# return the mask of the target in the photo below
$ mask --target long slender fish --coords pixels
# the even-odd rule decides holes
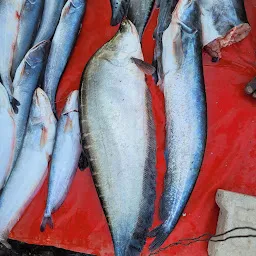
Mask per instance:
[[[145,28],[150,17],[151,13],[153,9],[155,0],[130,0],[130,4],[127,17],[135,26],[139,34],[141,40]]]
[[[130,0],[110,0],[112,9],[111,25],[114,26],[115,26],[121,23],[123,19],[127,16],[130,3]]]
[[[113,240],[116,256],[138,255],[143,248],[148,230],[152,223],[155,195],[155,169],[156,157],[155,132],[151,109],[151,98],[145,80],[145,75],[141,69],[136,66],[143,62],[130,58],[143,59],[139,37],[135,27],[130,21],[126,20],[121,23],[120,29],[115,36],[98,51],[90,61],[85,69],[82,80],[80,100],[82,145],[87,157],[92,173],[109,225]]]
[[[45,231],[46,224],[49,224],[53,229],[52,213],[56,211],[61,205],[64,201],[66,197],[75,174],[78,164],[81,153],[79,116],[78,109],[78,96],[79,92],[76,90],[71,93],[63,110],[60,118],[58,122],[57,129],[56,141],[54,147],[51,165],[49,182],[47,203],[43,219],[41,226],[41,231]]]
[[[0,151],[0,190],[2,189],[9,174],[11,170],[11,165],[13,158],[13,154],[15,142],[15,129],[14,114],[12,108],[10,104],[8,95],[6,90],[4,86],[0,83],[0,132],[1,136]]]
[[[32,40],[40,18],[40,14],[42,11],[44,0],[25,0],[24,4],[21,11],[19,24],[19,28],[16,45],[14,53],[12,67],[12,72],[11,70],[12,77],[14,77],[16,70],[27,52],[31,46]]]
[[[34,91],[38,85],[38,80],[43,67],[47,56],[47,52],[49,45],[49,41],[44,41],[31,48],[19,66],[16,73],[13,84],[14,88],[14,96],[21,104],[19,108],[19,112],[15,115],[16,131],[16,141],[14,153],[13,166],[21,150],[25,133],[31,105]]]
[[[60,18],[61,12],[66,0],[45,0],[43,13],[39,28],[35,39],[34,44],[35,45],[42,41],[52,39],[53,36]]]
[[[213,57],[217,58],[221,58],[221,48],[225,47],[242,40],[248,35],[251,29],[247,19],[243,0],[232,0],[226,1],[216,0],[212,1],[206,0],[198,0],[201,11],[202,27],[202,37],[203,45],[209,54]]]
[[[0,199],[0,242],[6,246],[10,247],[6,241],[10,231],[18,221],[26,208],[31,202],[43,183],[46,176],[48,163],[52,153],[54,143],[56,128],[56,121],[46,94],[39,87],[35,92],[33,98],[33,103],[31,109],[28,125],[21,153],[2,193]]]
[[[164,191],[161,199],[160,210],[160,216],[163,221],[163,223],[149,234],[149,236],[156,237],[150,246],[150,250],[155,250],[164,243],[168,236],[174,228],[189,198],[198,176],[203,158],[205,149],[206,139],[206,105],[202,61],[201,25],[200,18],[200,10],[196,0],[181,0],[178,4],[173,16],[171,23],[163,35],[163,69],[164,73],[163,90],[165,99],[166,119],[166,152],[167,172],[165,178]]]
[[[19,28],[20,14],[23,3],[24,0],[0,0],[0,40],[1,44],[0,51],[0,74],[2,82],[6,89],[8,93],[11,102],[15,107],[17,103],[13,98],[12,94],[13,92],[11,74],[11,70],[18,33]],[[15,110],[16,112],[16,107]]]
[[[85,9],[85,0],[68,0],[63,9],[60,20],[53,38],[51,48],[48,59],[45,73],[43,87],[50,100],[53,110],[56,114],[55,102],[55,98],[58,85],[63,72],[67,63],[77,37],[80,27],[81,22]]]

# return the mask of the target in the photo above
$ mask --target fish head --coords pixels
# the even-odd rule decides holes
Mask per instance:
[[[111,41],[109,45],[110,50],[115,52],[115,58],[119,59],[121,58],[125,58],[133,56],[134,57],[140,58],[142,56],[138,56],[135,54],[136,52],[141,53],[141,49],[140,40],[136,27],[134,26],[132,22],[127,19],[121,23],[119,30]]]
[[[53,113],[49,99],[45,92],[40,88],[37,88],[34,93],[33,97],[33,101],[32,103],[30,116],[32,124],[33,125],[39,125],[43,127],[47,127],[51,124],[55,124],[56,123],[56,119]]]
[[[4,86],[0,83],[0,113],[1,111],[1,110],[5,109],[6,110],[11,110],[12,108],[10,103],[8,94]]]
[[[64,108],[62,112],[62,115],[65,115],[71,112],[78,112],[78,102],[79,92],[78,90],[74,90],[74,91],[70,93],[67,100]]]

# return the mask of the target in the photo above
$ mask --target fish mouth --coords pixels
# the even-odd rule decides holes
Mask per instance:
[[[136,28],[132,22],[130,20],[126,19],[124,20],[123,20],[121,24],[119,29],[121,33],[126,32],[131,32],[133,35],[138,36],[138,33]]]
[[[63,115],[67,114],[71,112],[78,112],[78,102],[79,92],[78,90],[74,90],[74,91],[70,93],[67,100],[64,108],[62,114]]]

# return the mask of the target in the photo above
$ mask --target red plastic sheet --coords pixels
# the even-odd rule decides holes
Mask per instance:
[[[223,59],[218,63],[212,63],[208,55],[204,54],[204,65],[208,113],[208,135],[206,151],[200,175],[190,199],[184,211],[185,215],[181,217],[175,229],[164,246],[180,239],[194,237],[206,232],[215,232],[218,214],[218,208],[215,202],[216,189],[220,188],[247,194],[256,195],[255,185],[256,181],[256,101],[245,95],[243,90],[245,85],[256,75],[256,0],[245,0],[246,9],[249,21],[252,27],[252,32],[245,40],[230,47],[223,49]],[[60,209],[53,216],[55,226],[53,230],[48,228],[43,234],[39,230],[47,195],[47,181],[10,234],[10,238],[30,243],[49,245],[102,256],[114,255],[111,238],[105,218],[92,181],[89,169],[83,172],[78,171],[66,200]],[[79,88],[81,75],[85,65],[93,54],[114,35],[118,28],[109,26],[111,13],[109,0],[88,0],[86,14],[83,21],[82,29],[72,55],[60,84],[57,96],[57,107],[60,112],[69,93],[73,90]],[[165,167],[163,151],[164,147],[164,107],[163,96],[159,89],[153,84],[152,79],[148,77],[148,81],[153,97],[154,113],[156,122],[158,150],[157,155],[157,173],[158,177],[156,210],[154,226],[160,223],[157,217],[158,203],[162,189]],[[207,256],[207,243],[198,243],[185,247],[173,247],[159,254],[186,256],[190,255]],[[156,23],[157,11],[155,11],[148,26],[143,39],[143,50],[146,61],[151,62],[153,53],[154,42],[152,38],[152,34]],[[149,238],[142,255],[149,255],[147,248],[151,241]]]

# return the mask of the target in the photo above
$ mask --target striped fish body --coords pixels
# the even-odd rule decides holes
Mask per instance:
[[[80,102],[82,145],[84,150],[87,154],[97,190],[100,198],[108,221],[112,236],[116,256],[133,255],[138,255],[144,245],[148,229],[152,223],[155,195],[155,136],[151,110],[150,97],[143,72],[131,61],[131,57],[143,59],[139,37],[135,27],[130,21],[125,20],[121,25],[120,29],[114,38],[102,47],[93,57],[85,69],[82,80]]]

